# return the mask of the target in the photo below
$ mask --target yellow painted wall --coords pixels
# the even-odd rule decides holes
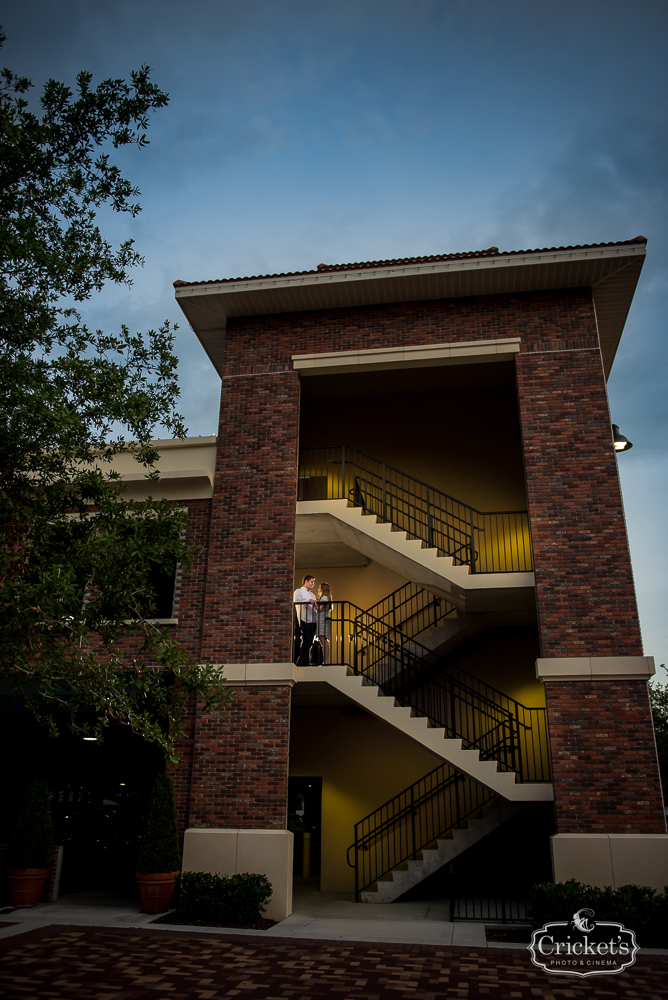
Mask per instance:
[[[344,444],[354,447],[415,477],[482,511],[526,509],[526,495],[516,394],[513,386],[480,387],[450,388],[446,391],[417,393],[398,393],[371,396],[367,399],[351,396],[328,398],[325,405],[327,420],[302,420],[300,443],[303,448]]]
[[[521,630],[509,629],[482,633],[479,642],[474,644],[462,655],[453,654],[452,659],[460,666],[484,682],[489,684],[528,707],[545,707],[544,685],[535,676],[535,660],[539,655],[537,634],[524,634]]]
[[[354,824],[392,797],[439,765],[442,761],[387,724],[369,715],[344,716],[338,707],[295,707],[292,712],[289,775],[322,777],[322,831],[321,892],[350,893],[354,891],[354,871],[346,863],[346,851],[354,838]]]
[[[409,581],[378,563],[372,561],[369,565],[360,567],[325,567],[311,566],[297,567],[295,571],[295,588],[300,587],[303,575],[307,572],[315,574],[316,578],[315,592],[322,581],[328,582],[331,586],[333,599],[337,601],[348,601],[365,610]]]

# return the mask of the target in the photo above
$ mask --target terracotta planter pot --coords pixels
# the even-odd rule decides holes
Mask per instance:
[[[45,880],[49,873],[49,869],[42,869],[30,868],[18,870],[6,869],[10,885],[11,903],[12,907],[29,907],[38,905]]]
[[[136,877],[139,886],[142,910],[147,913],[158,913],[168,911],[173,893],[175,879],[179,872],[170,873],[148,874],[136,872]]]

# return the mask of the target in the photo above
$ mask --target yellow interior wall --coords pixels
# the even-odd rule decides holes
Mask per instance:
[[[295,707],[292,712],[289,775],[322,777],[322,803],[321,892],[354,893],[354,870],[347,865],[346,851],[354,839],[354,825],[375,809],[442,763],[440,759],[385,723],[369,715],[344,716],[339,707]]]
[[[487,636],[482,632],[480,643],[474,645],[459,657],[456,653],[451,657],[457,664],[470,673],[528,707],[545,707],[545,694],[543,685],[535,676],[535,661],[539,654],[537,635],[521,634],[509,630],[507,634],[492,633]]]
[[[482,511],[526,509],[526,496],[520,432],[515,389],[511,386],[482,387],[451,388],[446,391],[417,393],[396,393],[363,397],[335,397],[326,399],[327,420],[303,419],[300,438],[302,448],[345,444],[364,452]]]
[[[358,567],[327,567],[307,566],[295,568],[295,589],[301,585],[303,575],[308,572],[316,575],[315,593],[321,582],[326,581],[331,585],[333,601],[348,601],[360,608],[365,610],[405,584],[407,580],[373,560],[369,565]]]

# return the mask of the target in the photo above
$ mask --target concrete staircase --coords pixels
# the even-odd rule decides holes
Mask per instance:
[[[499,827],[523,808],[522,804],[507,802],[496,797],[480,810],[477,815],[468,819],[465,826],[451,829],[443,838],[439,838],[432,847],[422,848],[415,860],[409,859],[375,883],[376,889],[370,888],[360,893],[360,901],[367,903],[390,903],[397,899],[404,893],[427,877],[455,859],[459,855]]]
[[[430,727],[427,718],[415,715],[412,708],[398,705],[392,696],[384,694],[378,686],[344,665],[296,668],[298,682],[326,682],[359,706],[402,732],[463,773],[468,775],[507,800],[513,802],[550,801],[554,798],[552,783],[517,783],[515,773],[500,770],[495,760],[480,760],[480,752],[476,749],[462,749],[462,739],[445,738],[444,728]]]
[[[351,506],[345,498],[297,502],[297,545],[307,545],[316,541],[342,544],[381,564],[454,604],[466,613],[495,610],[514,610],[534,607],[534,574],[530,572],[472,574],[468,565],[455,565],[452,557],[439,555],[437,549],[428,547],[422,540],[408,537],[407,532],[398,530],[390,523],[364,512],[363,508]]]
[[[413,637],[420,646],[434,652],[444,647],[462,632],[467,631],[467,638],[469,633],[473,634],[473,626],[477,626],[483,616],[479,614],[460,614],[455,618],[445,618],[441,624],[429,628]]]

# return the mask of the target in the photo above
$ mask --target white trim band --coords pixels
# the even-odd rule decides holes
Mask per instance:
[[[220,669],[223,674],[224,681],[230,686],[259,686],[282,685],[292,687],[297,681],[297,669],[293,663],[233,663],[231,664],[212,664]]]
[[[536,660],[536,677],[543,681],[577,681],[648,680],[655,672],[654,658],[650,656],[621,656],[619,657],[586,657],[540,658]]]
[[[407,345],[398,347],[309,354],[292,355],[294,369],[304,375],[331,374],[354,369],[359,371],[380,370],[415,367],[427,367],[454,364],[463,361],[470,363],[480,358],[486,361],[505,360],[520,351],[521,338],[508,338],[482,341],[417,345]]]

